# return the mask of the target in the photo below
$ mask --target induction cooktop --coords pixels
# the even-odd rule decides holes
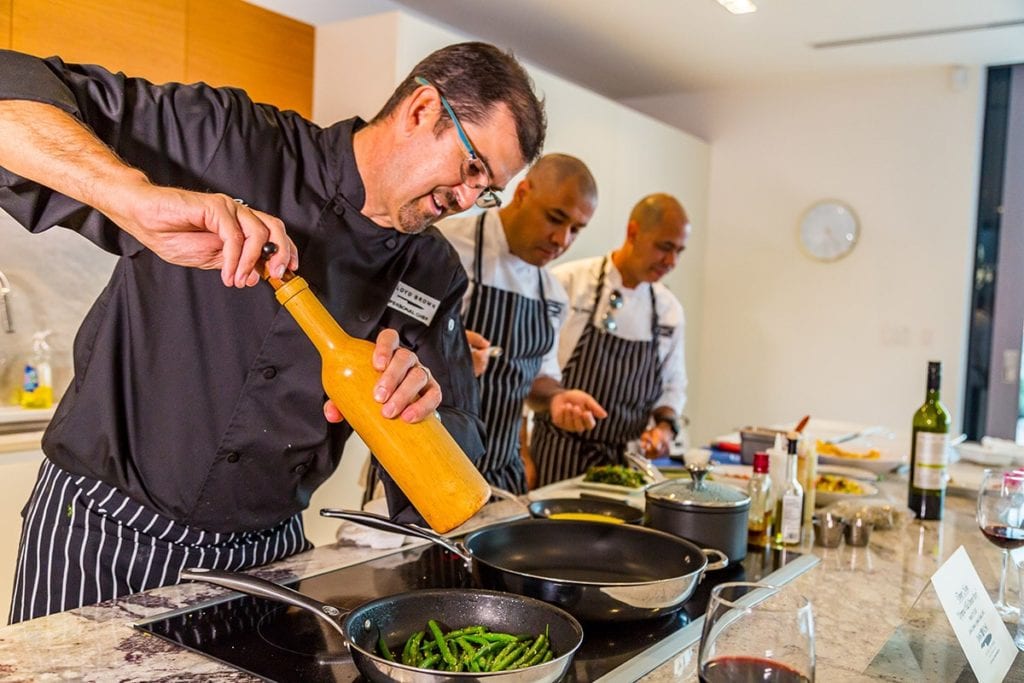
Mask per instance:
[[[219,601],[154,617],[135,627],[268,681],[334,683],[363,680],[352,662],[338,633],[309,613],[260,598],[229,593]],[[818,559],[785,550],[751,547],[745,560],[724,569],[705,573],[705,579],[678,613],[649,620],[612,624],[584,624],[585,638],[566,681],[635,680],[699,639],[702,618],[712,586],[726,581],[763,580],[780,586],[814,565]],[[434,544],[405,549],[373,560],[285,584],[293,589],[340,608],[353,608],[378,597],[424,588],[470,588],[474,583],[460,558]]]

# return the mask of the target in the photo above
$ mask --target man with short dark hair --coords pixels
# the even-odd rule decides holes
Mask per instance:
[[[592,427],[605,413],[589,394],[562,386],[558,358],[558,331],[567,313],[566,291],[544,266],[564,253],[593,216],[597,202],[597,186],[586,164],[569,154],[548,154],[539,159],[517,186],[509,205],[474,216],[456,217],[442,222],[438,227],[456,249],[471,281],[463,300],[463,311],[481,394],[481,416],[486,428],[486,449],[478,467],[491,484],[521,495],[536,478],[529,452],[521,448],[519,437],[524,400],[531,394],[533,409],[548,411],[557,426],[576,433]]]
[[[594,465],[626,464],[623,456],[628,443],[635,440],[648,457],[664,455],[679,429],[678,421],[685,402],[686,375],[683,348],[684,322],[682,305],[660,280],[675,267],[691,230],[685,210],[673,196],[655,193],[640,200],[630,213],[625,241],[619,248],[603,256],[566,263],[552,270],[568,293],[570,312],[560,334],[559,360],[562,366],[563,383],[588,392],[606,409],[608,417],[583,434],[571,434],[558,427],[546,413],[536,416],[530,451],[537,464],[540,486],[581,474]]]
[[[350,335],[377,341],[372,362],[382,374],[373,396],[385,417],[414,422],[436,410],[470,458],[482,452],[476,388],[458,308],[467,282],[454,251],[430,224],[500,190],[543,147],[544,111],[522,66],[509,54],[483,43],[467,43],[438,50],[418,64],[382,113],[369,124],[353,118],[322,129],[296,114],[253,102],[241,90],[177,84],[156,85],[90,66],[0,51],[0,207],[36,233],[60,224],[120,256],[109,284],[75,336],[75,378],[44,438],[45,460],[25,514],[11,618],[18,621],[174,582],[186,565],[241,571],[308,548],[299,517],[311,494],[335,469],[351,429],[331,402],[324,404],[319,355],[267,286],[257,286],[260,251],[268,240],[281,248],[266,264],[274,276],[302,265],[301,273]],[[393,517],[416,516],[392,485],[389,495]]]

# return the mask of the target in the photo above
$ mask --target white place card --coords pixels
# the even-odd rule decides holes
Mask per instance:
[[[935,573],[931,580],[940,602],[973,671],[979,683],[999,683],[1004,679],[1018,651],[1013,638],[996,610],[965,549],[961,546],[953,554]]]

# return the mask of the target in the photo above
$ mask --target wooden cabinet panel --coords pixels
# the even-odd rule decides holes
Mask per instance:
[[[11,11],[12,0],[0,0],[0,48],[11,48]]]
[[[315,32],[314,27],[238,0],[188,0],[186,81],[203,81],[216,86],[229,85],[245,89],[255,101],[273,104],[284,109],[292,109],[307,117],[311,116],[313,63]]]
[[[158,83],[183,80],[184,74],[186,0],[147,0],[143,2],[126,2],[122,0],[9,0],[12,5],[12,48],[40,56],[57,55],[70,62],[93,63],[134,76],[141,76]]]

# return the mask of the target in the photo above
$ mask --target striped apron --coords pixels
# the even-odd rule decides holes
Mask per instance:
[[[516,293],[483,284],[481,266],[484,238],[483,233],[484,213],[477,220],[471,300],[465,316],[466,328],[477,332],[504,351],[501,355],[490,359],[487,370],[478,378],[481,398],[481,417],[486,427],[485,454],[477,465],[489,483],[517,494],[526,494],[525,472],[521,457],[519,435],[523,404],[540,369],[543,359],[555,342],[555,332],[549,318],[548,304],[545,298],[541,269],[537,267],[540,299],[532,299]]]
[[[623,455],[628,442],[639,438],[647,428],[651,413],[662,391],[661,366],[658,351],[658,319],[653,285],[651,289],[652,323],[650,341],[627,340],[606,332],[595,325],[595,317],[603,290],[608,257],[602,263],[589,320],[563,370],[563,385],[585,391],[594,397],[608,412],[608,417],[598,422],[595,428],[582,434],[576,434],[559,429],[551,423],[550,412],[536,415],[531,444],[531,453],[538,470],[538,485],[542,486],[582,474],[591,466],[625,464]]]
[[[116,489],[94,479],[73,475],[44,460],[35,488],[24,511],[9,624],[178,582],[179,572],[188,566],[238,571],[269,563],[312,547],[305,537],[300,514],[296,515],[269,529],[225,534],[209,532],[181,524],[141,506]]]

